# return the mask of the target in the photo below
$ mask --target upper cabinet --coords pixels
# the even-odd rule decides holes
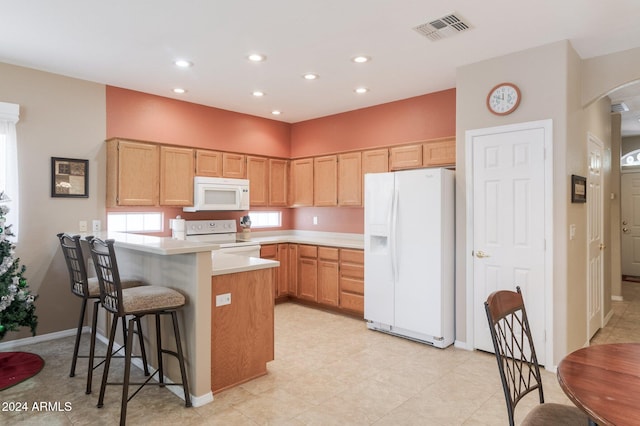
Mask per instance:
[[[314,159],[311,158],[291,160],[291,169],[290,190],[291,194],[290,199],[292,207],[313,206],[314,198]]]
[[[338,155],[338,206],[362,206],[362,152],[352,152]]]
[[[363,175],[367,173],[381,173],[389,171],[389,152],[388,148],[381,148],[383,149],[368,150],[362,152],[362,171]]]
[[[268,162],[269,166],[269,200],[268,204],[271,206],[285,207],[288,205],[287,200],[288,188],[287,184],[288,178],[289,160],[270,158]]]
[[[245,164],[245,155],[232,153],[223,152],[222,163],[223,161],[222,170],[222,176],[228,178],[236,178],[243,179],[246,177]]]
[[[269,174],[268,159],[264,157],[247,156],[247,179],[249,180],[250,188],[250,206],[268,206],[269,188]]]
[[[193,188],[194,182],[194,153],[193,149],[168,146],[160,146],[160,205],[175,206],[192,206],[193,202],[194,192]]]
[[[314,183],[313,187],[314,201],[314,206],[337,206],[337,155],[328,155],[330,156],[314,157]]]
[[[196,176],[221,177],[222,175],[222,152],[206,150],[196,149]]]
[[[456,139],[455,137],[429,142],[423,143],[423,165],[426,167],[451,166],[455,166],[456,162]]]
[[[389,168],[391,171],[396,170],[417,168],[422,167],[422,144],[416,144],[414,145],[409,145],[393,147],[389,148],[390,155]]]
[[[139,142],[116,139],[107,140],[107,195],[106,203],[107,207],[124,206],[153,206],[158,205],[159,189],[159,150],[157,145]]]

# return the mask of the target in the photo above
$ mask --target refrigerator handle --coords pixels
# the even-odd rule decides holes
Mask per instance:
[[[398,190],[394,188],[393,200],[392,202],[391,221],[390,244],[391,257],[391,261],[392,271],[394,282],[398,282],[398,275],[397,248],[396,238],[398,215],[398,206],[399,194]]]

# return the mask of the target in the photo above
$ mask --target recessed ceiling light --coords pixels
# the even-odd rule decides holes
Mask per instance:
[[[304,79],[309,80],[314,80],[320,77],[316,74],[312,73],[305,73],[303,76]]]
[[[272,113],[274,115],[280,115],[281,113],[281,111],[277,110],[273,110]]]
[[[365,63],[371,60],[371,58],[370,57],[359,55],[361,56],[356,56],[352,58],[352,61],[356,63]]]
[[[183,94],[187,92],[187,90],[182,88],[174,88],[173,91],[174,93],[179,94]]]
[[[252,94],[254,97],[261,97],[265,95],[265,93],[261,91],[253,91]]]
[[[266,60],[266,56],[258,53],[253,53],[248,56],[248,59],[253,62],[262,62]]]
[[[368,92],[369,90],[368,88],[364,87],[359,87],[353,90],[359,94],[363,94]]]
[[[179,60],[175,60],[174,63],[175,65],[181,68],[188,68],[193,66],[193,63],[189,61],[181,59],[177,59]]]

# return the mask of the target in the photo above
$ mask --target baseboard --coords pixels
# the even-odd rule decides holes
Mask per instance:
[[[458,341],[460,340],[455,340],[454,343],[454,347],[465,350],[472,351],[473,349],[473,348],[468,346],[467,343],[468,342]]]
[[[604,318],[603,323],[604,321],[603,327],[605,327],[611,319],[612,318],[614,314],[613,309],[611,309],[607,315]]]
[[[71,336],[75,336],[77,332],[77,328],[73,328],[75,329],[70,329],[36,336],[9,341],[4,343],[0,343],[0,351],[14,349],[22,346],[54,340]],[[91,330],[89,326],[84,326],[82,330],[83,333],[87,333]]]
[[[199,407],[214,401],[213,393],[211,391],[200,396],[195,396],[191,394],[192,407]],[[173,393],[179,398],[184,401],[184,393],[181,387],[177,386],[167,386],[166,389]],[[142,371],[144,371],[144,367],[141,358],[132,358],[132,365],[138,368]],[[109,340],[104,335],[97,333],[96,338],[108,346]],[[114,341],[114,351],[120,350],[123,346]],[[168,384],[174,383],[171,379],[164,375],[164,382]],[[149,370],[154,370],[156,367],[148,363]]]
[[[611,298],[612,301],[624,301],[623,296],[620,296],[612,295]]]

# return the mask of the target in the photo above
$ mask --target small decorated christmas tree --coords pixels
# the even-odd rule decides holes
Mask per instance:
[[[4,203],[9,199],[0,191],[0,341],[8,331],[16,331],[21,327],[30,327],[33,336],[36,332],[37,322],[34,301],[36,296],[32,295],[23,276],[26,269],[25,265],[20,265],[19,258],[15,258],[15,245],[8,239],[13,235],[10,224],[6,226],[6,215],[10,209]]]

